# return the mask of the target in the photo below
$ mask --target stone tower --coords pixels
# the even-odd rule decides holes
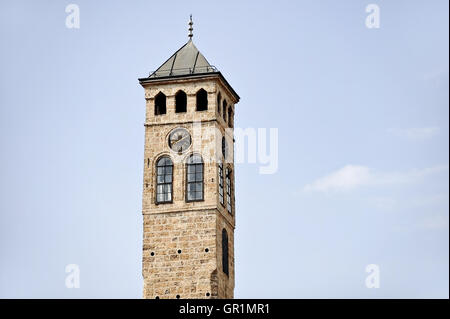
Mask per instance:
[[[143,216],[143,257],[142,270],[144,282],[143,298],[233,298],[234,288],[234,234],[235,224],[233,138],[234,106],[240,98],[220,72],[206,60],[192,41],[192,19],[189,23],[189,41],[148,77],[139,79],[140,84],[144,87],[146,103],[143,196],[142,212]]]

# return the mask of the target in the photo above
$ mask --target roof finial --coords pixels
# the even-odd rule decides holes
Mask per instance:
[[[192,13],[190,16],[190,20],[188,24],[189,24],[189,32],[188,36],[190,39],[191,40],[193,36],[193,28]]]

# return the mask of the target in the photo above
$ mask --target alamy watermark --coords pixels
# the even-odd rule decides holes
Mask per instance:
[[[365,283],[366,287],[370,289],[373,288],[380,288],[380,268],[378,265],[374,264],[370,264],[366,266],[365,271],[370,274],[366,277]]]
[[[249,128],[243,129],[239,128],[235,128],[234,132],[236,141],[236,152],[235,163],[245,163],[245,145],[247,145],[247,163],[257,163],[257,159],[260,165],[259,170],[259,174],[275,174],[278,168],[278,128],[271,128],[268,130],[265,128]],[[247,144],[245,144],[246,138],[247,140]]]
[[[72,29],[79,29],[80,27],[80,10],[78,5],[74,4],[70,4],[66,6],[65,11],[65,12],[69,14],[66,16],[65,24],[67,28]]]
[[[380,9],[378,5],[376,4],[369,4],[368,6],[367,4],[365,11],[370,14],[366,17],[365,22],[366,27],[370,29],[375,28],[380,28]]]
[[[202,159],[204,163],[216,163],[221,162],[239,164],[247,163],[254,164],[259,164],[259,174],[275,174],[278,169],[278,128],[227,128],[222,132],[219,128],[215,127],[202,125],[202,121],[194,121],[192,125],[192,145],[187,152],[178,153],[172,152],[174,163],[183,163],[186,159],[186,155],[194,153],[202,154]]]
[[[69,264],[65,266],[65,271],[68,275],[66,276],[65,283],[66,287],[70,289],[75,288],[80,288],[80,269],[78,265],[76,264]]]

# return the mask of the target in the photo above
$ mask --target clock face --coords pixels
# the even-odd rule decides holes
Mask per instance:
[[[191,137],[189,133],[186,129],[182,128],[175,128],[169,135],[169,139],[168,143],[170,148],[174,151],[180,153],[186,150],[190,147],[191,143]]]

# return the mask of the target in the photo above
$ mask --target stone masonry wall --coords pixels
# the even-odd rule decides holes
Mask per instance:
[[[216,213],[211,209],[210,211],[194,211],[144,215],[143,269],[144,283],[144,298],[197,298],[218,297],[217,289],[212,288],[211,277],[216,268]]]
[[[177,80],[145,85],[146,108],[146,122],[144,160],[143,201],[142,207],[144,236],[143,241],[142,273],[144,280],[143,298],[234,298],[234,238],[235,216],[234,193],[234,163],[224,164],[224,168],[229,167],[232,171],[233,186],[232,191],[232,214],[219,202],[218,189],[218,162],[204,162],[204,200],[196,202],[185,202],[186,182],[186,170],[185,161],[194,151],[206,159],[217,155],[210,154],[211,150],[221,153],[221,136],[225,134],[225,129],[228,125],[217,111],[217,95],[219,91],[223,99],[234,108],[235,101],[220,81],[213,79],[198,79],[189,81]],[[156,162],[163,155],[170,156],[174,164],[173,173],[173,203],[155,204]],[[205,147],[199,150],[193,150],[193,145],[181,155],[176,154],[168,148],[168,134],[176,127],[184,127],[190,132],[194,144],[200,140]],[[223,272],[222,261],[222,231],[225,227],[228,234],[229,268],[229,276]],[[167,97],[167,114],[154,116],[154,98],[161,90]],[[195,111],[195,94],[201,87],[208,92],[208,110],[199,112]],[[175,113],[175,94],[181,89],[187,93],[187,113]],[[192,122],[201,120],[201,128],[216,129],[220,136],[196,135]],[[227,137],[231,150],[233,147],[232,135]]]

